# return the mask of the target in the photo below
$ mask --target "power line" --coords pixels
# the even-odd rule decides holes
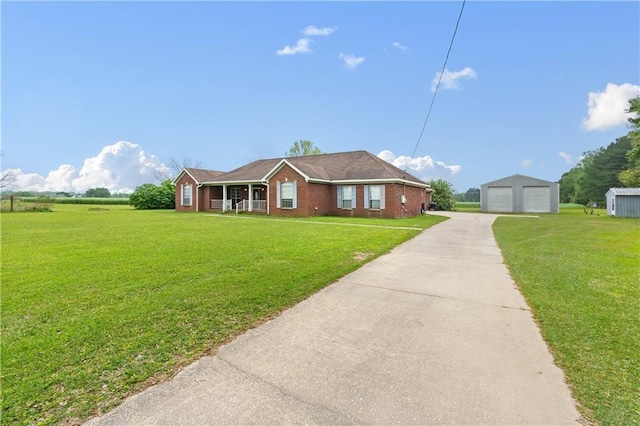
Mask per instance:
[[[462,5],[455,27],[450,43],[441,72],[440,72],[437,84],[423,125],[419,136],[414,149],[410,158],[414,157],[419,145],[425,129],[433,107],[435,99],[437,95],[440,85],[453,44],[464,9],[466,1],[467,0],[463,0]]]

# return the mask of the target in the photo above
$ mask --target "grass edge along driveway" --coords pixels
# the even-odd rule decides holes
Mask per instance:
[[[202,214],[181,214],[170,211],[137,211],[125,206],[109,206],[104,210],[88,210],[87,206],[55,205],[53,213],[2,213],[2,290],[1,305],[2,321],[1,373],[2,383],[2,422],[9,424],[43,424],[78,423],[115,407],[123,398],[170,377],[176,371],[225,342],[304,299],[357,268],[417,235],[421,230],[446,219],[428,216],[395,220],[328,218],[314,218],[321,222],[335,222],[341,226],[297,220],[274,220],[268,217],[239,220]],[[343,226],[349,224],[377,226]]]
[[[557,363],[564,371],[570,386],[584,416],[595,423],[605,425],[611,424],[628,425],[640,424],[640,220],[617,218],[584,214],[583,207],[563,209],[559,215],[542,215],[537,219],[499,217],[494,224],[494,234],[514,279],[528,302]]]

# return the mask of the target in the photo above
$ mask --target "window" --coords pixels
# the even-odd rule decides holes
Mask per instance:
[[[364,205],[365,209],[370,209],[379,210],[385,208],[385,185],[365,185],[364,189],[365,195],[365,201]]]
[[[192,204],[192,187],[191,183],[186,185],[182,185],[182,205],[185,206],[191,206]]]
[[[345,185],[343,186],[337,186],[337,208],[342,209],[351,209],[356,207],[356,187],[351,185],[347,186]]]
[[[277,182],[277,208],[297,208],[297,181],[291,182]]]

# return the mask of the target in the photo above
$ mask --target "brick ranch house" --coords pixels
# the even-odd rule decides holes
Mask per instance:
[[[229,172],[223,172],[190,168],[184,168],[172,182],[176,187],[176,212],[248,212],[271,215],[303,217],[321,215],[395,218],[420,214],[422,206],[429,206],[432,190],[428,184],[366,151],[356,151],[329,154],[257,160]]]

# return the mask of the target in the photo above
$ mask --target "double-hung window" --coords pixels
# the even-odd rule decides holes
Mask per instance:
[[[277,208],[297,208],[297,181],[291,182],[277,182]]]
[[[182,205],[185,206],[191,206],[192,204],[192,185],[190,184],[185,184],[187,185],[182,185]]]
[[[355,208],[356,204],[356,187],[351,185],[337,186],[337,207],[341,209],[351,209]]]
[[[364,204],[365,209],[369,209],[378,210],[385,208],[385,185],[365,185],[364,188],[365,197]]]

